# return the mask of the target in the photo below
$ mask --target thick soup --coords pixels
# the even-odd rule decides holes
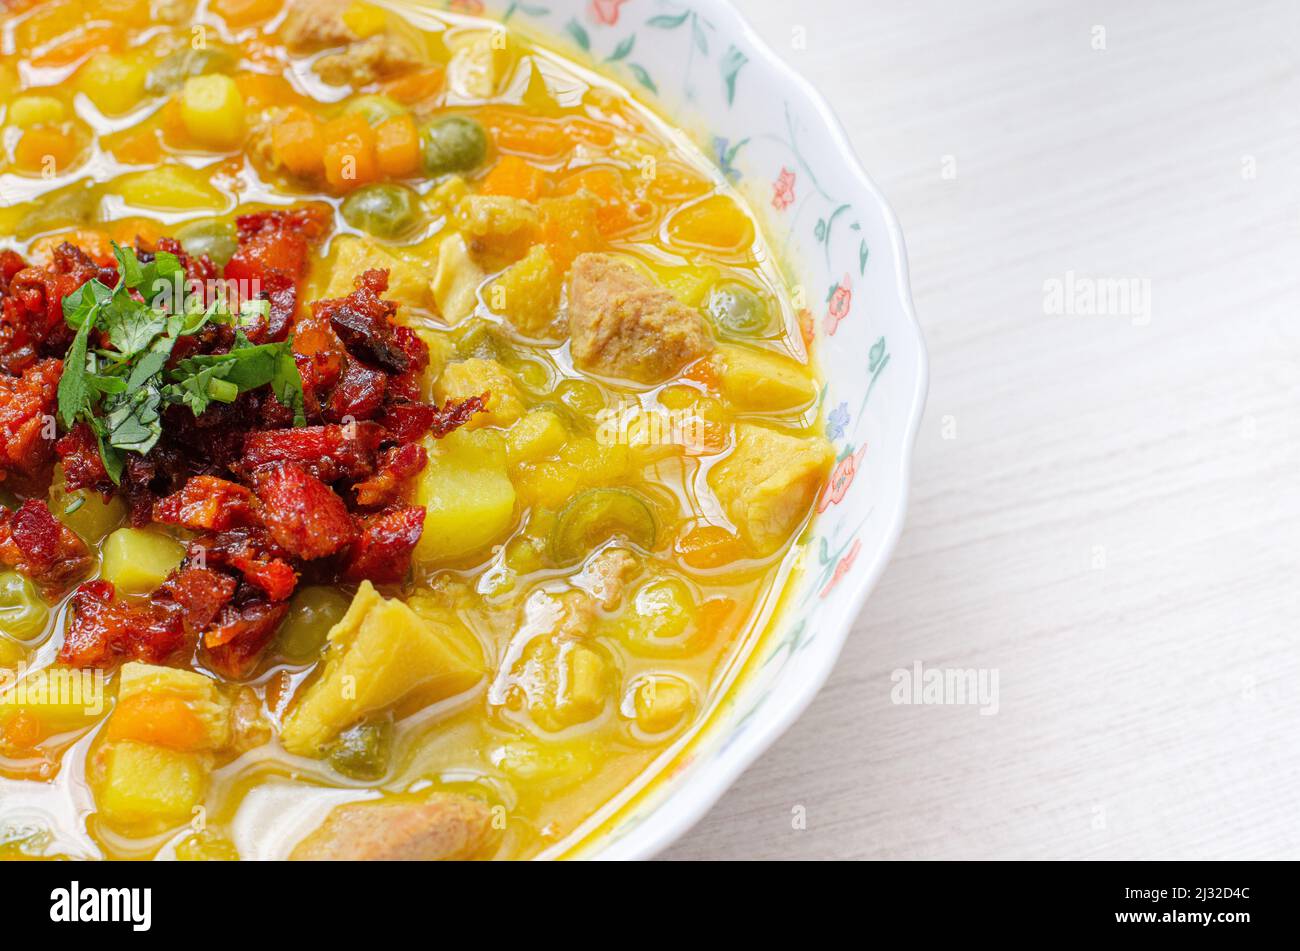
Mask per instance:
[[[792,568],[793,549],[833,460],[817,421],[818,389],[798,317],[750,212],[694,147],[615,84],[487,21],[407,7],[332,0],[4,0],[0,94],[0,855],[138,858],[511,858],[562,854],[683,751],[764,631]]]

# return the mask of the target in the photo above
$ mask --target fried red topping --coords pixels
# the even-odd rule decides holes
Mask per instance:
[[[30,498],[14,511],[0,508],[0,565],[17,570],[31,578],[46,598],[60,597],[71,584],[88,573],[94,561],[93,555],[79,536],[56,519],[44,501]]]
[[[419,440],[429,433],[441,438],[485,409],[487,395],[440,407],[422,401],[421,375],[429,360],[426,345],[414,332],[395,323],[396,304],[383,298],[389,284],[386,271],[366,271],[346,297],[317,301],[299,313],[298,292],[314,247],[329,229],[330,213],[326,206],[310,205],[237,218],[239,248],[223,270],[205,256],[189,257],[173,238],[136,251],[143,264],[160,251],[175,254],[190,281],[206,286],[216,278],[256,282],[250,289],[270,302],[270,314],[240,328],[254,344],[293,338],[293,353],[302,378],[307,425],[294,427],[294,410],[278,402],[268,386],[241,394],[232,404],[213,403],[197,418],[185,406],[172,406],[163,414],[163,436],[146,455],[129,454],[118,486],[102,464],[97,436],[83,421],[55,441],[53,428],[62,356],[72,336],[62,316],[62,299],[93,277],[112,287],[117,276],[68,243],[58,247],[47,267],[31,267],[13,252],[0,252],[0,475],[45,472],[57,452],[67,487],[123,496],[136,526],[157,522],[195,533],[184,563],[148,598],[120,599],[107,581],[86,582],[75,593],[60,661],[77,666],[108,667],[128,659],[183,664],[198,661],[223,676],[242,679],[256,671],[302,577],[315,582],[403,583],[423,529],[424,509],[406,504],[411,482],[428,461]],[[14,512],[0,511],[0,563],[31,575],[46,592],[63,591],[93,567],[93,554],[38,501],[30,500]],[[235,343],[234,327],[216,324],[178,342],[171,359],[227,352]]]

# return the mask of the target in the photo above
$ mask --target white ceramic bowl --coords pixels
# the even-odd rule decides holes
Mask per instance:
[[[727,0],[500,0],[449,0],[438,7],[500,19],[641,92],[660,112],[693,136],[765,219],[767,241],[782,258],[791,285],[804,287],[816,328],[815,352],[828,382],[823,392],[828,431],[840,457],[806,540],[802,563],[773,632],[708,724],[672,762],[666,775],[597,826],[574,855],[610,859],[645,858],[664,848],[698,821],[745,769],[793,723],[828,677],[848,632],[893,550],[903,523],[912,450],[927,388],[927,357],[910,298],[904,242],[894,214],[863,170],[835,116],[821,95],[762,42]]]

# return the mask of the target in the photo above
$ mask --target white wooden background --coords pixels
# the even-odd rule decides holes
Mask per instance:
[[[745,0],[740,5],[761,35],[830,98],[870,171],[900,215],[909,250],[913,290],[932,360],[930,399],[918,442],[912,507],[898,552],[856,626],[831,680],[802,719],[667,856],[672,858],[1295,857],[1300,854],[1300,64],[1300,4],[1293,0],[989,0]],[[985,718],[973,707],[892,705],[890,672],[915,663],[998,670],[1001,710]],[[1150,281],[1151,319],[1044,315],[1044,281],[1076,275]],[[807,829],[792,829],[792,809],[806,809]],[[807,49],[794,48],[796,26],[806,30]],[[1105,50],[1094,49],[1095,27],[1105,28]]]

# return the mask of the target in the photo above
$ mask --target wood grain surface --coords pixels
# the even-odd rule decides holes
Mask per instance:
[[[898,211],[908,244],[915,301],[931,354],[931,393],[917,448],[912,504],[898,552],[855,627],[832,678],[808,711],[667,858],[1293,858],[1300,854],[1300,65],[1300,5],[1292,0],[1073,1],[745,0],[741,8],[772,47],[823,91],[846,125],[866,167]],[[895,705],[891,672],[923,665],[997,671],[1000,698],[995,716],[969,705]],[[1052,314],[1049,290],[1072,273],[1076,282],[1135,281],[1151,295],[1118,315]]]

